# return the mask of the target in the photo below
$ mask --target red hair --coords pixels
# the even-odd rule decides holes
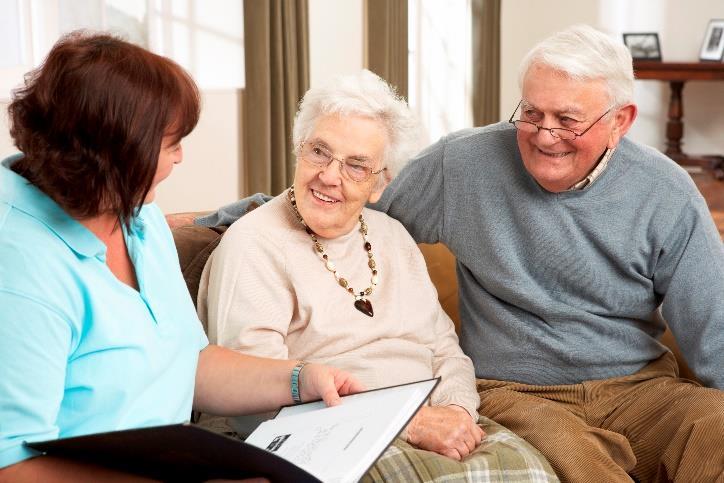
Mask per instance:
[[[189,75],[173,61],[107,34],[93,34],[77,31],[62,38],[55,44],[42,66],[26,75],[24,87],[15,90],[9,109],[12,138],[24,156],[11,167],[53,199],[73,217],[86,218],[109,212],[116,214],[126,224],[144,202],[154,180],[162,138],[171,134],[178,141],[192,131],[198,121],[200,110],[199,90]]]

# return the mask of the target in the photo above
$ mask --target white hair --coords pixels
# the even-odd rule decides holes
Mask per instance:
[[[587,25],[579,24],[557,33],[538,43],[524,58],[519,68],[519,86],[522,87],[525,76],[531,67],[536,64],[548,66],[575,80],[589,80],[600,79],[606,83],[612,106],[620,106],[633,102],[634,77],[631,54],[623,42],[616,42],[610,37]]]
[[[380,122],[387,132],[389,141],[382,162],[387,169],[386,174],[388,179],[394,178],[410,159],[421,147],[421,130],[419,122],[405,101],[382,79],[368,70],[363,70],[357,74],[335,77],[323,85],[309,89],[300,103],[294,122],[292,139],[295,151],[312,133],[321,117],[330,115],[367,117]]]

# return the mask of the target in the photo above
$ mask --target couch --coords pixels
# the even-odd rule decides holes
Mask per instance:
[[[210,228],[193,225],[193,219],[204,213],[183,213],[168,215],[167,219],[172,230],[178,253],[182,272],[195,304],[201,274],[205,263],[212,251],[218,244],[226,227]],[[425,258],[430,276],[437,290],[439,301],[458,329],[460,321],[458,305],[457,283],[455,269],[455,259],[451,252],[442,244],[429,245],[420,243],[420,248]],[[680,376],[692,380],[696,378],[685,362],[671,332],[667,330],[661,340],[675,355],[679,366]],[[653,316],[660,317],[658,310]]]

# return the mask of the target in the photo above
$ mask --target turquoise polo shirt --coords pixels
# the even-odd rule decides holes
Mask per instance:
[[[198,354],[208,343],[183,280],[172,236],[160,210],[153,204],[145,205],[124,235],[139,285],[139,292],[117,280],[105,263],[106,245],[63,210],[54,201],[8,168],[16,158],[7,158],[0,167],[0,469],[38,454],[22,442],[186,421],[190,416]]]

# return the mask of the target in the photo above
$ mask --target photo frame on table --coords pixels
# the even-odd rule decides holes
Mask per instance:
[[[699,57],[701,61],[722,61],[724,58],[724,19],[713,19],[710,20],[705,33]]]
[[[662,61],[662,56],[658,33],[650,33],[624,33],[623,38],[624,44],[628,47],[634,60]]]

